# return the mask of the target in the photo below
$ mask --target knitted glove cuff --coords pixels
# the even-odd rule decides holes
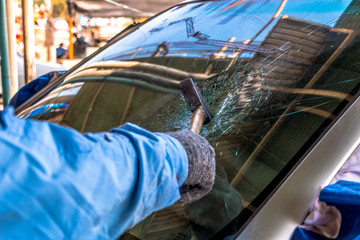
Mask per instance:
[[[190,131],[186,130],[186,131],[173,132],[167,133],[169,135],[177,139],[183,146],[186,151],[188,157],[189,167],[188,176],[186,180],[180,189],[181,195],[180,203],[185,204],[193,202],[200,199],[204,196],[211,190],[214,183],[215,175],[215,152],[213,148],[206,139]]]

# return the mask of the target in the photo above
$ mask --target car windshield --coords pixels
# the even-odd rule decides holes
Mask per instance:
[[[102,49],[62,78],[61,82],[48,94],[35,103],[22,109],[18,115],[22,117],[50,121],[71,127],[83,132],[105,131],[127,122],[132,122],[152,131],[168,132],[186,129],[190,123],[191,112],[179,90],[178,83],[185,78],[192,78],[200,91],[214,116],[211,122],[203,127],[200,134],[208,139],[216,151],[216,180],[213,190],[204,198],[185,207],[177,204],[155,213],[126,233],[120,239],[220,239],[237,233],[265,202],[273,192],[316,142],[319,137],[357,93],[360,76],[360,0],[282,0],[209,0],[205,1],[190,1],[178,5],[141,24],[132,27],[114,38]]]

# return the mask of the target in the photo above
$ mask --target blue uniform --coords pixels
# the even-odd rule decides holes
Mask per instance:
[[[177,140],[163,133],[152,133],[132,124],[127,124],[107,132],[82,134],[72,129],[47,122],[20,119],[14,116],[12,107],[7,107],[0,115],[0,239],[114,239],[153,212],[171,205],[180,198],[179,188],[186,179],[188,172],[188,163],[185,150]]]

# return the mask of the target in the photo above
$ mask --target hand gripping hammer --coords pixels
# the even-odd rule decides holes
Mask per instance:
[[[184,97],[186,102],[190,108],[192,112],[191,122],[190,123],[189,130],[197,134],[199,134],[203,125],[209,123],[210,121],[213,117],[210,111],[201,94],[195,85],[192,79],[188,78],[180,82],[179,86],[182,93]]]

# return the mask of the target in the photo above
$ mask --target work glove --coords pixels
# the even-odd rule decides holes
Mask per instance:
[[[185,182],[180,188],[181,198],[179,201],[182,204],[187,204],[195,201],[200,199],[208,193],[212,188],[214,183],[216,162],[215,161],[215,152],[212,146],[208,142],[205,138],[190,131],[186,130],[187,131],[172,132],[166,133],[169,135],[177,139],[182,145],[186,151],[188,158],[189,167],[188,172],[188,176]]]

